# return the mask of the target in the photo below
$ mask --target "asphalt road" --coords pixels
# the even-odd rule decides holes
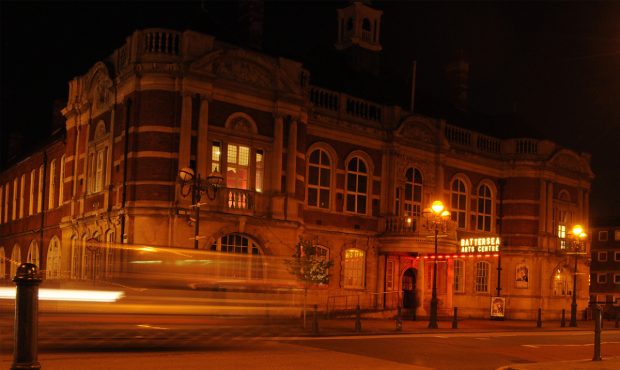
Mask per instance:
[[[210,338],[209,341],[185,338],[182,345],[154,349],[129,347],[77,349],[67,348],[39,353],[39,360],[44,370],[101,369],[203,369],[315,369],[424,369],[428,368],[445,369],[496,369],[502,366],[539,362],[591,359],[593,354],[593,333],[581,331],[559,332],[522,332],[431,334],[405,334],[345,337],[302,338],[252,337],[242,335],[231,337]],[[620,331],[602,332],[602,357],[620,356]],[[0,368],[8,368],[13,358],[3,350]],[[183,346],[192,347],[187,351]]]

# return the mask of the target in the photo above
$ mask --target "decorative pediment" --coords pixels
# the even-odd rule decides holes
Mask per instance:
[[[587,163],[583,159],[573,152],[569,150],[565,149],[557,153],[550,159],[548,163],[552,165],[561,169],[577,172],[587,173],[591,174],[591,171]]]
[[[259,133],[258,132],[257,126],[253,119],[248,115],[241,112],[237,112],[230,115],[226,120],[225,127],[236,132],[245,132],[255,134]]]
[[[436,127],[430,122],[428,120],[421,117],[408,117],[396,131],[395,134],[405,139],[426,143],[434,145],[438,144],[438,133]]]
[[[108,105],[112,97],[110,89],[113,85],[113,84],[106,66],[102,62],[98,62],[89,72],[87,76],[85,76],[87,85],[86,94],[87,100],[93,103],[95,109]]]
[[[268,72],[256,64],[241,60],[239,61],[220,61],[213,63],[213,72],[221,78],[236,80],[253,85],[266,88],[273,88],[273,82]]]
[[[405,173],[408,168],[412,167],[417,168],[422,172],[423,184],[425,185],[434,186],[435,182],[435,167],[432,163],[415,158],[408,155],[402,154],[398,154],[397,167],[397,177],[401,178],[402,182],[405,183]]]

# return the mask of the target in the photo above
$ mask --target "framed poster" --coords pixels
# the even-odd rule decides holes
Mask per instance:
[[[490,312],[491,319],[496,319],[503,320],[504,318],[505,311],[506,305],[506,298],[497,296],[495,297],[491,297],[491,314]]]
[[[529,265],[522,263],[518,263],[516,266],[516,275],[515,279],[516,284],[516,288],[522,289],[526,289],[529,288]]]

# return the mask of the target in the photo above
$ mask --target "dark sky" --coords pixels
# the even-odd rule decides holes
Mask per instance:
[[[549,139],[578,152],[584,151],[592,154],[592,169],[596,177],[592,184],[591,216],[620,215],[620,2],[587,1],[507,2],[441,2],[419,1],[393,2],[373,1],[373,7],[383,10],[381,29],[382,65],[406,75],[414,59],[418,61],[416,89],[420,94],[442,97],[445,92],[445,63],[452,50],[463,49],[470,64],[469,85],[469,105],[471,110],[493,114],[513,112],[521,116]],[[2,1],[0,5],[1,27],[1,130],[4,155],[9,132],[23,132],[26,147],[47,135],[53,100],[67,98],[69,81],[75,76],[85,74],[96,62],[105,58],[124,43],[125,38],[138,29],[161,27],[183,30],[193,22],[216,21],[234,31],[237,5],[235,1],[205,2],[211,18],[199,17],[200,1],[174,2],[129,1],[125,2],[57,2]],[[346,6],[347,2],[267,1],[265,5],[265,45],[270,48],[287,50],[287,56],[302,61],[304,55],[317,47],[332,45],[336,39],[336,9]]]

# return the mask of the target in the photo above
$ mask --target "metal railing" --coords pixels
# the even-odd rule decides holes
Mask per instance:
[[[327,320],[332,314],[354,312],[359,304],[360,309],[397,309],[398,306],[402,306],[402,295],[403,291],[390,291],[392,292],[369,293],[349,295],[333,296],[328,297],[327,301],[326,314]]]

